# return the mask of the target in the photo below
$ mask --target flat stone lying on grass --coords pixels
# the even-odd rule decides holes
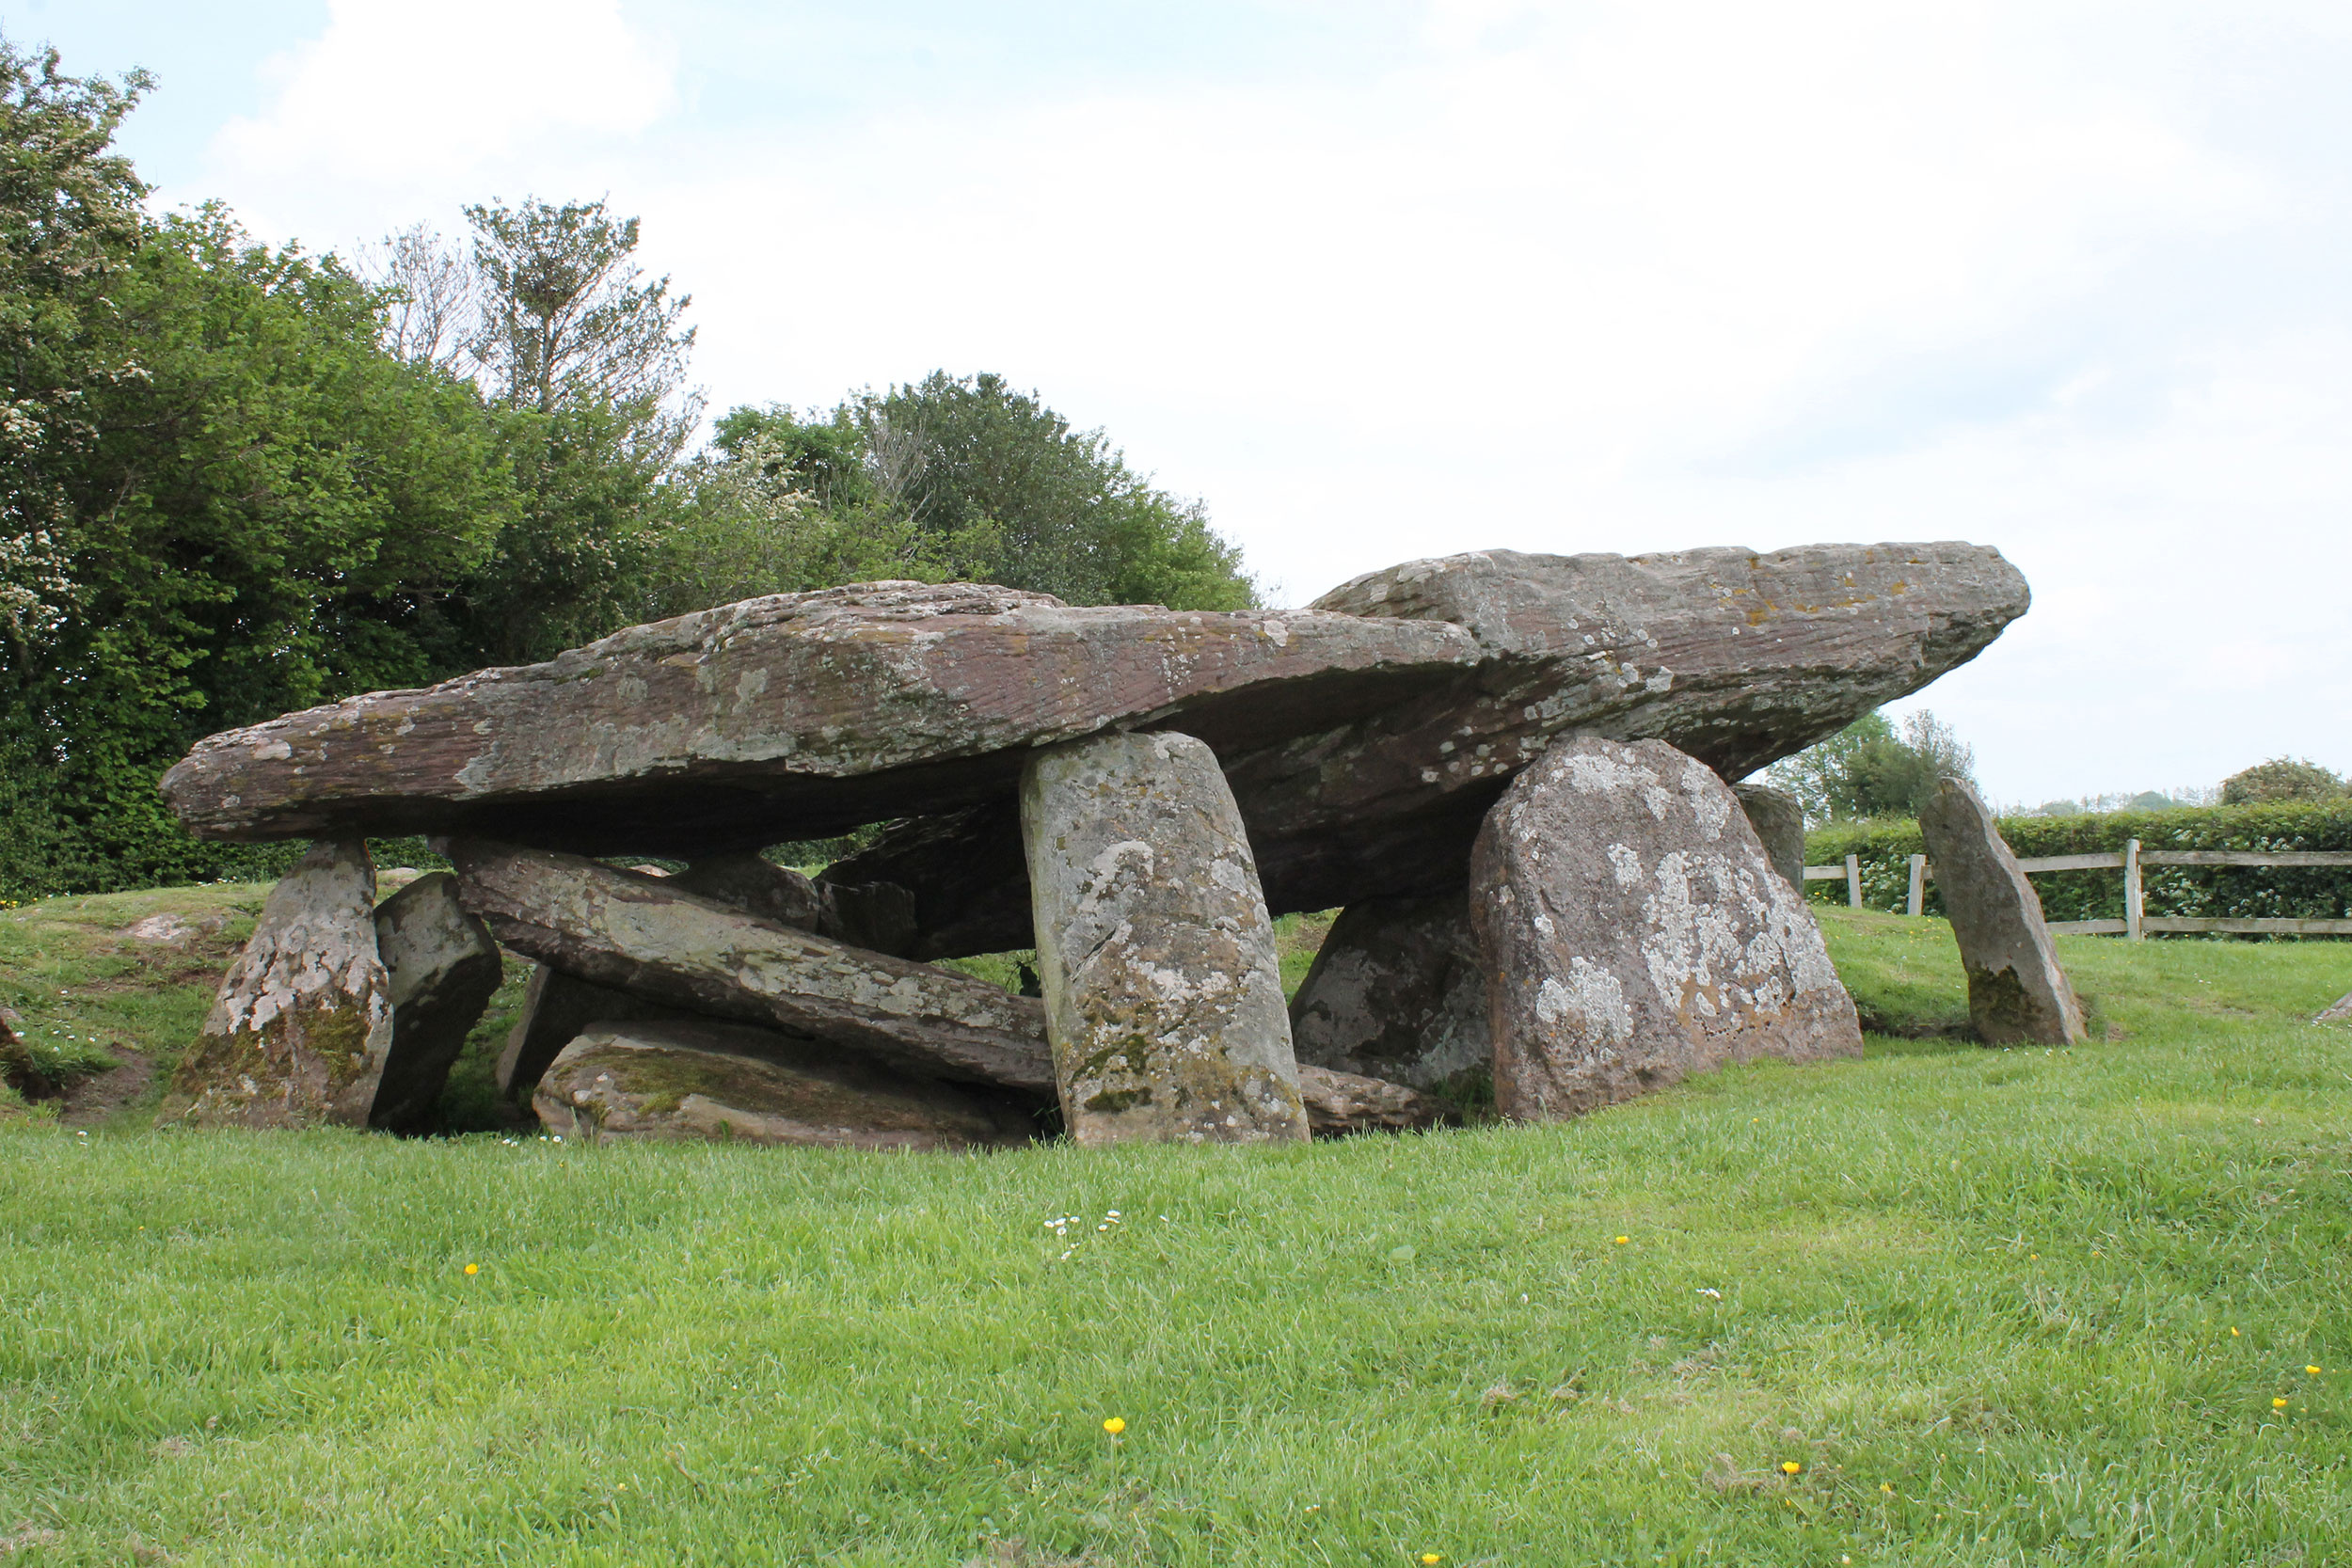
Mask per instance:
[[[1037,753],[1022,780],[1022,824],[1033,898],[1038,967],[1066,1130],[1081,1146],[1136,1141],[1239,1142],[1304,1140],[1311,1132],[1298,1085],[1273,933],[1242,824],[1213,752],[1197,737],[1164,733],[1104,735]]]
[[[902,1077],[822,1044],[764,1029],[710,1020],[596,1022],[564,1049],[538,1085],[532,1102],[544,1126],[560,1135],[591,1139],[694,1139],[882,1149],[936,1149],[1020,1145],[1037,1134],[1042,1097]]]
[[[1754,783],[1734,784],[1733,791],[1756,835],[1772,868],[1802,895],[1804,890],[1805,832],[1804,806],[1793,795],[1774,787]]]
[[[852,1048],[912,1075],[1052,1091],[1053,1078],[1040,1005],[967,975],[872,953],[730,908],[722,902],[573,855],[457,839],[448,846],[467,906],[485,920],[500,942],[566,974],[685,1011],[761,1024]]]
[[[1798,1061],[1862,1053],[1856,1010],[1832,967],[1816,922],[1791,886],[1774,871],[1731,790],[1710,768],[1660,741],[1623,743],[1581,736],[1558,741],[1504,793],[1481,833],[1473,861],[1470,916],[1489,973],[1497,1107],[1505,1116],[1534,1119],[1573,1115],[1669,1085],[1689,1073],[1765,1055]]]
[[[1375,899],[1350,906],[1336,918],[1290,1007],[1294,1047],[1302,1068],[1310,1064],[1425,1090],[1468,1095],[1491,1075],[1492,1051],[1484,968],[1470,923],[1467,889],[1424,899]]]
[[[227,973],[200,1036],[180,1063],[158,1117],[161,1123],[282,1127],[329,1123],[368,1126],[394,1027],[389,980],[377,948],[373,866],[364,844],[348,840],[320,842],[270,891],[246,950]]]
[[[1406,1085],[1302,1063],[1297,1069],[1298,1089],[1313,1136],[1331,1137],[1375,1131],[1408,1131],[1432,1127],[1452,1118],[1442,1102]]]
[[[2055,1045],[2077,1042],[2088,1035],[2080,1007],[2055,951],[2037,894],[2000,833],[1991,811],[1964,781],[1946,779],[1918,817],[1944,907],[1952,927],[1967,978],[1971,1023],[1985,1044],[2037,1043]]]
[[[2352,1023],[2352,992],[2347,994],[2315,1016],[2313,1022],[2319,1023]]]
[[[375,910],[377,946],[387,975],[394,1029],[369,1118],[370,1126],[405,1132],[429,1129],[450,1070],[503,977],[501,956],[485,925],[461,907],[453,876],[436,872],[410,882]]]

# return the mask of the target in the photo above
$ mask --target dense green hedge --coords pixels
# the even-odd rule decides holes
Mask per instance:
[[[2020,858],[2122,850],[2128,839],[2138,838],[2144,849],[2352,850],[2352,800],[2002,818],[1999,831]],[[2275,868],[2145,866],[2142,873],[2147,914],[2212,918],[2352,918],[2352,867]],[[1807,833],[1806,859],[1811,865],[1840,863],[1849,853],[1860,858],[1865,903],[1871,908],[1899,912],[1906,907],[1909,856],[1925,850],[1915,819],[1833,824]],[[2113,869],[2035,874],[2032,879],[2049,920],[2122,918],[2122,875]],[[1827,879],[1808,884],[1808,895],[1825,902],[1845,903],[1847,884]],[[1934,881],[1927,885],[1927,912],[1942,912]]]

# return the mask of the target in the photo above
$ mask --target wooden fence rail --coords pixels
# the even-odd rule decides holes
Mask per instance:
[[[2124,918],[2051,922],[2047,929],[2058,934],[2119,934],[2135,942],[2149,933],[2279,934],[2352,937],[2352,919],[2151,917],[2144,912],[2143,867],[2169,865],[2261,867],[2265,868],[2352,866],[2352,851],[2143,850],[2138,840],[2131,839],[2122,850],[2019,859],[2019,867],[2027,874],[2080,870],[2114,869],[2123,872]],[[1863,907],[1859,855],[1847,855],[1842,865],[1805,866],[1806,880],[1845,879],[1850,907]],[[1926,882],[1933,878],[1933,868],[1923,854],[1908,857],[1907,913],[1916,917],[1923,912]]]

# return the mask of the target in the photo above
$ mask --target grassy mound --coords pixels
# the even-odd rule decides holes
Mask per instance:
[[[580,1148],[516,1134],[407,1141],[349,1133],[163,1135],[20,1120],[0,1138],[0,1539],[27,1560],[958,1564],[1489,1563],[2320,1563],[2352,1557],[2352,1308],[2341,1286],[2352,1213],[2352,1032],[2301,1022],[2352,986],[2352,947],[2060,939],[2101,1034],[2074,1051],[1986,1051],[1941,1033],[1962,1015],[1959,967],[1941,923],[1828,911],[1833,952],[1882,1034],[1863,1062],[1734,1069],[1564,1126],[1507,1126],[1270,1150],[1041,1148],[972,1158],[696,1147]],[[64,997],[90,1023],[128,998]]]

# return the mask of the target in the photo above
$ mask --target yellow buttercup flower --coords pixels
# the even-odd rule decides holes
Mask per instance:
[[[2274,1409],[2284,1409],[2290,1402],[2285,1398],[2281,1397],[2273,1399],[2272,1403]]]
[[[1126,1425],[1122,1418],[1113,1417],[1104,1420],[1103,1425],[1104,1432],[1115,1437],[1124,1432]]]
[[[1783,1462],[1781,1468],[1785,1474],[1792,1476],[1802,1473],[1803,1466],[1800,1462],[1792,1460]]]
[[[1629,1237],[1626,1235],[1619,1235],[1613,1238],[1614,1243],[1621,1245],[1629,1243]]]
[[[479,1274],[479,1267],[477,1263],[469,1262],[464,1267],[464,1273],[468,1275],[473,1275]]]
[[[1426,1568],[1434,1568],[1443,1560],[1440,1554],[1433,1552],[1426,1552],[1421,1555],[1419,1560]]]
[[[2315,1365],[2307,1365],[2305,1369],[2307,1375],[2320,1375],[2322,1369]]]

